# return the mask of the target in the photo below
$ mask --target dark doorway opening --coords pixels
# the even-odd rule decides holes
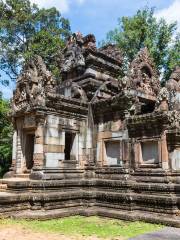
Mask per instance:
[[[33,165],[34,161],[33,163],[34,146],[34,141],[35,135],[33,134],[27,134],[26,137],[25,153],[26,165],[27,170],[28,170],[32,169]]]
[[[74,133],[66,132],[65,135],[65,151],[64,149],[65,153],[65,160],[74,160],[74,156],[71,154],[72,150],[73,143],[75,138],[75,134]]]

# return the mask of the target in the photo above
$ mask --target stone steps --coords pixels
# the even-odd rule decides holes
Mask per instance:
[[[65,208],[48,210],[48,208],[46,211],[42,210],[38,210],[34,211],[30,210],[25,210],[13,212],[10,216],[17,219],[31,219],[46,220],[63,217],[71,216],[75,215],[88,216],[95,216],[106,217],[124,220],[127,221],[142,221],[150,223],[162,224],[179,228],[180,226],[179,216],[173,216],[166,214],[155,213],[155,212],[151,213],[149,212],[136,210],[132,211],[124,210],[116,210],[109,208],[98,207],[94,206],[86,208],[79,206],[80,207],[75,206],[77,207],[73,207]]]
[[[15,178],[23,178],[28,179],[30,174],[26,173],[27,174],[17,174],[16,173]]]
[[[0,183],[0,192],[2,192],[6,190],[7,188],[7,184]]]

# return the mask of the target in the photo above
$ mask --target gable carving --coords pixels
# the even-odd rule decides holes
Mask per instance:
[[[45,98],[46,92],[52,91],[54,90],[55,82],[53,78],[51,73],[47,70],[46,66],[40,56],[35,56],[33,59],[25,64],[20,75],[17,80],[17,84],[16,89],[13,94],[12,104],[12,108],[14,112],[21,111],[27,111],[33,106],[44,106],[45,104]]]
[[[157,96],[158,92],[159,92],[160,84],[158,77],[157,70],[156,72],[155,66],[150,56],[147,48],[142,48],[130,65],[128,76],[128,79],[129,77],[131,87],[135,89],[143,92],[146,94],[148,94],[153,96]]]

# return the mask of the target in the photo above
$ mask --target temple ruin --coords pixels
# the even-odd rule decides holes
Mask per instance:
[[[127,73],[122,77],[123,54],[115,45],[110,44],[101,48],[97,48],[94,35],[90,34],[84,37],[79,33],[72,35],[67,42],[59,68],[61,69],[61,80],[57,82],[40,56],[36,56],[26,64],[17,80],[17,84],[12,101],[12,119],[14,128],[12,165],[9,171],[1,181],[0,188],[0,216],[6,216],[42,219],[66,216],[78,214],[87,216],[94,215],[112,217],[129,220],[141,220],[172,225],[180,227],[180,103],[180,67],[176,67],[165,87],[161,87],[159,77],[147,48],[142,49],[130,65]]]

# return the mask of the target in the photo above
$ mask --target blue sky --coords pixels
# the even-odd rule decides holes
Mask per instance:
[[[31,2],[37,3],[41,7],[48,8],[54,6],[59,9],[63,16],[70,20],[71,28],[73,32],[80,31],[85,35],[89,33],[93,33],[96,37],[97,41],[98,42],[105,39],[107,32],[117,26],[118,18],[125,16],[131,16],[135,14],[137,10],[145,6],[154,7],[156,8],[156,14],[157,18],[163,17],[169,22],[174,21],[178,21],[178,27],[180,31],[180,0],[31,0]],[[0,86],[3,90],[4,97],[8,98],[12,95],[12,91],[13,85],[7,88]]]

